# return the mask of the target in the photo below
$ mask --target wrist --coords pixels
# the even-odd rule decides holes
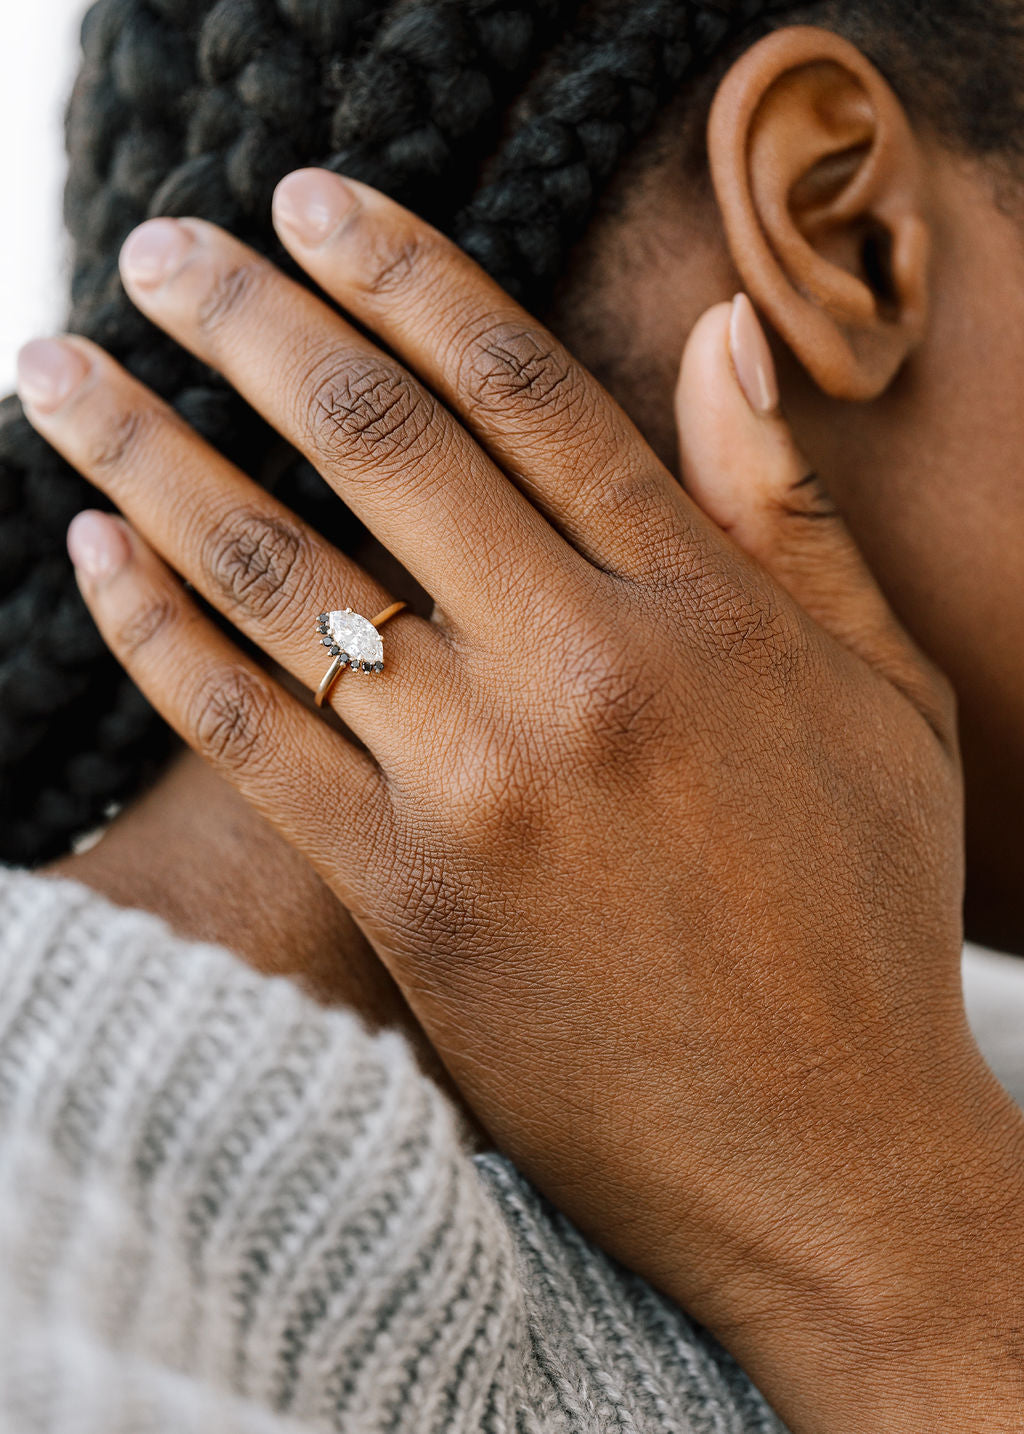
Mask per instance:
[[[796,1434],[1009,1434],[1024,1427],[1024,1286],[1019,1273],[1024,1251],[1024,1117],[987,1070],[975,1049],[965,1047],[957,1095],[905,1109],[898,1142],[882,1131],[870,1169],[851,1161],[841,1183],[822,1182],[815,1221],[805,1222],[794,1206],[774,1247],[748,1247],[745,1272],[723,1282],[707,1320]]]

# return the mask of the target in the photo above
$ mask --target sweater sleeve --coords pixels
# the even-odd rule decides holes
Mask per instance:
[[[370,1035],[349,1012],[321,1010],[287,982],[258,978],[222,949],[179,941],[153,916],[116,909],[78,885],[0,871],[0,1427],[12,1431],[196,1434],[445,1427],[473,1428],[474,1408],[516,1341],[522,1306],[511,1271],[511,1238],[460,1144],[454,1114],[396,1034]],[[404,1423],[413,1394],[421,1417]]]

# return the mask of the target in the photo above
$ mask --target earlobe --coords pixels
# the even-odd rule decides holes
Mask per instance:
[[[924,164],[903,107],[883,77],[856,48],[830,31],[794,26],[771,35],[746,52],[721,82],[710,116],[708,141],[712,176],[732,258],[751,297],[821,388],[832,396],[848,400],[870,400],[885,391],[923,336],[927,315],[930,230],[924,210]]]

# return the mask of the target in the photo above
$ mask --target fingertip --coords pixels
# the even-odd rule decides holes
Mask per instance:
[[[34,412],[44,418],[54,414],[82,387],[89,374],[90,364],[87,355],[81,352],[71,336],[59,335],[54,337],[33,340],[22,346],[17,355],[17,392],[27,413]]]
[[[700,401],[718,406],[728,403],[736,419],[741,405],[751,417],[761,420],[778,418],[780,408],[780,393],[775,362],[762,325],[748,296],[741,292],[733,300],[718,303],[704,313],[692,330],[683,355],[676,392],[677,408]]]
[[[770,348],[749,298],[741,294],[708,310],[695,325],[684,354],[676,397],[681,476],[690,495],[721,528],[753,554],[764,547],[779,497],[806,475],[807,469],[789,427],[780,413],[779,388]]]
[[[121,246],[119,257],[119,267],[122,278],[127,284],[136,286],[144,291],[157,288],[175,274],[186,262],[193,250],[196,240],[195,232],[179,219],[161,216],[146,220],[132,231]]]
[[[272,217],[276,228],[293,236],[303,247],[316,248],[332,236],[357,205],[358,197],[352,185],[338,174],[321,168],[306,168],[294,171],[281,180],[274,192],[272,203]]]
[[[73,518],[67,533],[67,550],[77,575],[87,584],[93,586],[107,582],[126,566],[131,556],[131,537],[127,524],[116,516],[96,510],[84,510]]]
[[[675,397],[675,408],[682,480],[690,495],[720,527],[730,532],[748,509],[757,492],[751,485],[763,468],[768,425],[754,413],[739,383],[732,356],[731,339],[734,303],[722,302],[705,312],[694,326],[684,351]]]

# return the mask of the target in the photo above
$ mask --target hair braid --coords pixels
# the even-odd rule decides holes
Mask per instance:
[[[383,29],[371,54],[338,67],[337,82],[341,96],[333,117],[331,167],[383,189],[402,202],[443,223],[471,191],[481,159],[496,140],[507,99],[552,34],[580,7],[580,0],[531,0],[513,6],[498,0],[448,0],[444,4],[403,6]]]
[[[682,5],[676,0],[631,5],[615,27],[599,26],[593,43],[539,96],[527,123],[511,135],[490,166],[488,179],[454,223],[457,241],[516,296],[544,297],[561,271],[567,250],[586,228],[600,194],[618,165],[647,131],[667,101],[722,48],[728,36],[771,8],[761,0],[741,0],[726,6],[714,3]]]
[[[75,246],[69,327],[99,342],[246,471],[258,472],[270,438],[265,425],[224,382],[148,323],[128,301],[118,278],[117,251],[130,230],[148,216],[193,214],[221,223],[295,273],[269,224],[270,193],[285,173],[304,163],[323,163],[383,188],[451,234],[528,307],[541,308],[614,172],[688,78],[705,68],[742,29],[769,25],[779,10],[832,23],[838,13],[859,43],[899,25],[905,50],[914,54],[923,22],[915,0],[435,0],[100,0],[82,22],[83,65],[68,109],[65,219]],[[162,759],[169,739],[161,724],[104,648],[77,591],[63,545],[67,524],[78,509],[106,501],[37,437],[12,399],[0,409],[0,860],[30,864],[52,858],[137,788]],[[284,500],[333,539],[344,538],[345,511],[310,466],[292,455],[275,485]],[[981,26],[993,0],[934,0],[947,32]],[[979,93],[979,61],[962,82],[961,110]],[[954,80],[957,43],[942,40],[947,90]],[[1008,67],[1000,92],[1003,116],[1018,86]]]

